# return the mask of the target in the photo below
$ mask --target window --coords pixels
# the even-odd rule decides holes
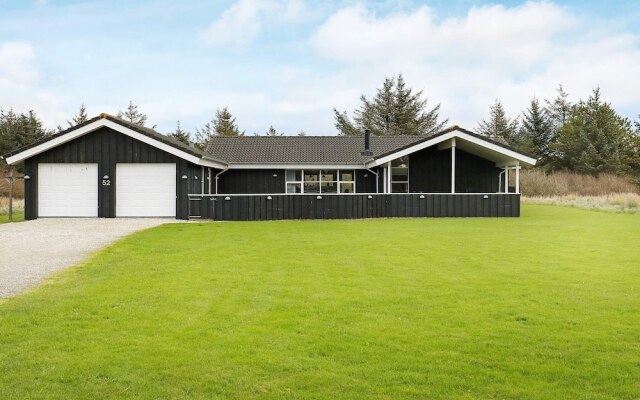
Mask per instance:
[[[407,156],[404,156],[392,161],[391,164],[391,193],[409,193],[409,160]]]
[[[355,174],[353,170],[286,170],[286,193],[355,193]]]
[[[286,193],[302,193],[302,171],[298,170],[286,170],[286,182],[287,180],[286,189]]]

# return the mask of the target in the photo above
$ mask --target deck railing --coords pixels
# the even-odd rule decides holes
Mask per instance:
[[[190,217],[228,221],[278,220],[290,219],[353,219],[403,217],[520,217],[520,195],[513,193],[446,194],[426,193],[412,193],[410,194],[235,194],[204,195],[196,194],[190,195]]]

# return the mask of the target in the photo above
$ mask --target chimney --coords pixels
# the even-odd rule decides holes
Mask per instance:
[[[360,153],[364,156],[373,156],[373,151],[372,153],[370,145],[371,137],[371,132],[369,129],[365,129],[364,140],[364,150]]]

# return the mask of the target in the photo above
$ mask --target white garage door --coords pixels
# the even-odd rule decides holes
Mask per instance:
[[[98,164],[85,164],[39,163],[38,168],[38,217],[98,217]]]
[[[175,217],[176,213],[176,164],[116,164],[116,217]]]

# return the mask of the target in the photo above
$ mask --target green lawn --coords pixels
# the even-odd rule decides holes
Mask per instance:
[[[24,219],[24,213],[21,209],[20,211],[14,211],[12,217],[12,222],[16,222],[23,221]],[[10,222],[8,218],[8,213],[0,213],[0,224]]]
[[[227,399],[363,399],[492,398],[547,399],[640,399],[640,215],[604,213],[557,206],[524,205],[522,219],[419,219],[181,224],[164,226],[136,234],[97,254],[90,262],[58,275],[43,287],[0,303],[0,399],[54,398]]]

